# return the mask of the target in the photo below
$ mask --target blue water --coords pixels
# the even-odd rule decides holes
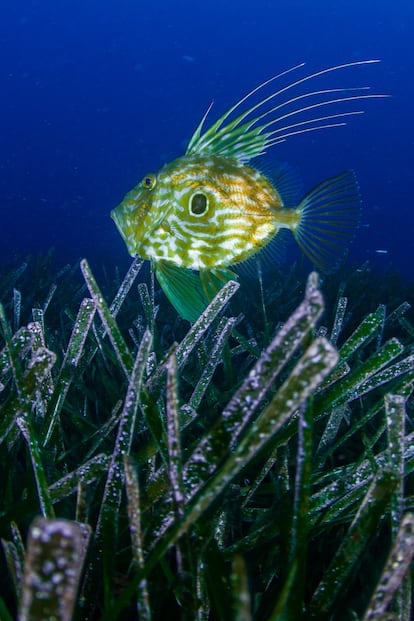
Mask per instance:
[[[140,2],[136,0],[40,0],[2,3],[0,21],[0,262],[9,262],[13,257],[47,251],[52,245],[59,260],[72,262],[86,256],[92,264],[129,264],[124,244],[108,213],[142,177],[183,152],[185,145],[213,97],[213,119],[259,82],[303,60],[310,71],[346,61],[379,58],[382,63],[347,71],[346,85],[370,85],[376,93],[388,93],[393,97],[363,103],[366,114],[350,120],[348,127],[300,136],[272,149],[266,162],[288,161],[301,174],[306,189],[347,168],[355,169],[363,197],[362,225],[351,248],[350,259],[361,262],[369,259],[382,269],[396,270],[412,280],[414,251],[413,166],[414,129],[412,115],[414,94],[412,34],[414,30],[414,4],[411,0],[388,2],[383,0],[313,1],[233,0]]]

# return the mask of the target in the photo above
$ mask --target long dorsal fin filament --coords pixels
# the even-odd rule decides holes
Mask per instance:
[[[343,69],[380,62],[375,60],[356,61],[327,68],[304,76],[274,91],[245,110],[231,121],[230,116],[259,91],[274,81],[304,67],[304,62],[276,75],[255,87],[228,110],[203,133],[203,128],[208,114],[211,109],[211,104],[190,140],[186,153],[191,154],[218,155],[232,157],[241,162],[246,162],[255,157],[262,155],[268,148],[280,143],[291,136],[313,131],[345,125],[347,117],[363,114],[363,110],[355,109],[340,109],[330,114],[314,115],[314,111],[329,106],[341,106],[363,100],[388,96],[368,93],[369,87],[348,87],[320,89],[302,92],[286,99],[267,109],[263,109],[268,102],[280,97],[285,93],[309,81]],[[287,118],[305,116],[292,124],[283,124]],[[298,105],[302,100],[314,98],[313,102],[305,106]],[[262,113],[252,117],[253,113],[261,109]],[[281,114],[275,114],[282,109],[286,110]]]

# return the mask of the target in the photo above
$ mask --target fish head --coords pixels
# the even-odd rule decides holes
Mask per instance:
[[[122,202],[112,211],[111,215],[118,227],[131,255],[154,260],[165,260],[185,268],[200,269],[224,266],[243,260],[274,233],[273,216],[268,206],[277,199],[275,191],[269,182],[256,170],[226,158],[198,156],[183,156],[164,166],[157,174],[145,176],[140,183],[127,194]]]
[[[165,211],[168,207],[168,198],[164,195],[163,190],[160,186],[157,174],[150,173],[144,176],[141,181],[126,194],[123,199],[111,212],[111,217],[114,221],[127,247],[129,253],[133,256],[141,256],[144,258],[150,258],[145,251],[147,243],[151,235],[154,228],[162,218]]]

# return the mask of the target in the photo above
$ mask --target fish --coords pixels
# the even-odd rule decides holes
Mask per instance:
[[[238,280],[238,269],[264,252],[273,256],[286,231],[290,231],[300,248],[317,270],[327,274],[336,268],[354,235],[359,219],[361,200],[357,181],[353,170],[347,170],[323,181],[299,200],[297,196],[298,182],[285,166],[270,176],[251,164],[251,160],[261,157],[271,148],[295,136],[345,125],[349,117],[362,114],[359,105],[362,100],[386,96],[371,93],[369,87],[306,88],[308,83],[330,74],[374,63],[378,60],[365,60],[346,63],[299,76],[283,85],[286,76],[302,70],[304,63],[292,67],[259,84],[239,100],[206,129],[211,103],[191,137],[184,155],[168,162],[155,173],[145,174],[141,180],[110,213],[130,254],[150,261],[163,291],[181,317],[191,322],[196,321],[212,299],[229,280]],[[280,88],[272,88],[275,81]]]

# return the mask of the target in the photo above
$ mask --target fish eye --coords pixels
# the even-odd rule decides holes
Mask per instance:
[[[204,193],[198,192],[190,196],[189,204],[190,214],[197,216],[202,216],[207,212],[208,208],[208,201],[207,197]]]
[[[156,183],[156,176],[152,174],[148,174],[142,179],[141,184],[144,188],[151,190],[155,187]]]

